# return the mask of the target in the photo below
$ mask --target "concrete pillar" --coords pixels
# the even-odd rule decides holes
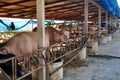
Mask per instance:
[[[99,46],[101,43],[100,39],[101,41],[101,9],[99,7],[98,12],[98,42]]]
[[[33,29],[33,19],[31,19],[31,25],[32,29],[31,32]]]
[[[96,55],[98,52],[98,41],[96,40],[91,39],[88,41],[87,48],[88,46],[87,50],[88,54],[92,54]]]
[[[99,7],[98,12],[98,37],[100,37],[101,33],[101,9]]]
[[[108,14],[106,10],[106,23],[105,26],[107,30],[108,24]]]
[[[45,22],[45,9],[44,4],[45,6],[45,0],[36,0],[36,8],[37,12],[36,10],[37,14],[37,18],[38,24],[37,22],[38,27],[37,31],[38,41],[38,48],[44,47],[45,45],[45,32],[44,25],[45,27],[44,23],[45,24],[44,20]],[[43,67],[42,69],[38,71],[38,80],[46,80],[46,67]],[[40,65],[39,63],[40,67],[42,63],[43,66],[45,63],[44,59],[42,57],[40,60]],[[41,56],[41,54],[39,51],[39,56]]]
[[[85,24],[84,29],[83,31],[85,36],[86,35],[88,34],[88,0],[84,0],[84,26]]]
[[[83,34],[86,35],[88,34],[88,0],[84,0],[84,23]],[[86,47],[84,47],[80,52],[79,58],[81,59],[79,60],[85,60],[86,58]],[[86,40],[86,36],[84,39],[82,39],[84,43],[84,40]]]

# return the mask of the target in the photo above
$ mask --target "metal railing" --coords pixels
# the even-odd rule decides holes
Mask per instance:
[[[67,60],[68,61],[63,62],[65,63],[59,67],[55,70],[51,72],[45,73],[49,75],[47,76],[50,77],[52,75],[62,67],[66,65],[78,56],[80,54],[78,53],[84,46],[85,48],[88,39],[87,36],[83,36],[76,38],[68,40],[68,41],[63,42],[52,45],[45,48],[41,48],[37,50],[31,51],[33,52],[23,53],[21,54],[11,58],[2,60],[1,59],[0,64],[3,63],[7,63],[5,62],[11,61],[12,65],[11,71],[12,69],[12,75],[10,76],[6,74],[4,74],[8,79],[9,80],[31,80],[33,76],[31,75],[35,73],[44,67],[48,66],[48,64],[50,64],[58,60],[59,59],[65,59],[67,55],[72,53],[75,52],[76,52],[75,55],[72,55],[72,58]],[[17,75],[18,71],[18,64],[21,67],[24,75],[20,76]],[[45,63],[46,64],[41,63],[40,60],[40,59],[44,59]],[[2,70],[1,69],[2,73],[6,73]],[[33,67],[34,65],[34,69]]]

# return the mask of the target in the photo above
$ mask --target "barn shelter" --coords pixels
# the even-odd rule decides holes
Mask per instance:
[[[57,0],[45,0],[45,19],[54,19],[52,18],[59,19],[64,19],[62,20],[69,19],[75,19],[82,20],[84,15],[84,0],[63,0],[65,1]],[[1,13],[0,15],[1,17],[5,17],[22,18],[36,18],[34,19],[38,18],[36,16],[36,1],[34,0],[25,0],[27,1],[21,0],[14,0],[10,1],[4,0],[5,1],[0,1],[1,10],[0,8]],[[97,4],[101,5],[99,7],[102,6],[102,12],[104,14],[105,13],[105,10],[107,11],[113,15],[119,17],[120,17],[119,12],[120,14],[120,11],[116,0],[112,1],[113,0],[88,0],[89,2],[89,15],[91,15],[93,17],[97,17],[98,8],[97,10],[98,5],[96,6],[96,2]],[[103,16],[104,18],[105,16],[103,15]],[[104,11],[103,9],[105,9]]]
[[[105,2],[101,0],[67,0],[62,1],[62,0],[28,0],[8,0],[2,0],[4,1],[0,1],[0,7],[1,5],[0,12],[1,10],[0,16],[3,17],[20,18],[37,19],[38,21],[38,32],[37,30],[38,36],[38,44],[39,48],[44,47],[45,45],[45,40],[44,35],[45,37],[44,23],[45,19],[49,19],[66,20],[71,20],[80,21],[84,22],[84,35],[87,35],[88,31],[88,20],[96,21],[98,24],[98,32],[99,32],[98,36],[100,36],[100,32],[101,22],[103,20],[108,21],[113,19],[115,20],[119,18],[119,15],[116,13],[119,13],[119,11],[118,7],[114,7],[113,4],[109,4],[107,3],[110,1],[106,0],[106,2]],[[116,11],[112,11],[111,13],[111,6],[110,7],[108,11],[105,4],[102,8],[102,4],[103,2],[108,4],[113,6],[112,10],[116,9]],[[39,75],[41,76],[39,80],[45,80],[45,75],[46,75],[44,70],[40,71],[44,73],[43,75]],[[13,80],[16,80],[16,77],[13,77]],[[44,62],[43,58],[42,60],[41,58],[41,62]],[[111,19],[108,19],[109,18]]]
[[[64,21],[70,20],[84,22],[84,18],[85,14],[83,13],[86,13],[87,15],[87,12],[85,12],[84,1],[85,0],[66,0],[62,1],[58,0],[45,0],[45,15],[45,19],[56,20],[66,20]],[[11,1],[3,0],[5,1],[0,1],[0,5],[1,7],[0,12],[0,17],[18,18],[31,19],[37,19],[37,14],[36,8],[37,10],[36,1],[34,0],[25,0],[27,1],[21,0],[15,0]],[[116,20],[120,15],[120,11],[116,0],[112,1],[108,0],[89,0],[88,3],[88,16],[86,19],[88,18],[88,21],[98,22],[101,21],[106,21],[110,22],[112,20]],[[101,17],[101,20],[98,21],[98,18]],[[100,12],[100,17],[98,12],[98,11]],[[100,22],[99,26],[101,24]],[[107,24],[106,25],[107,27]]]

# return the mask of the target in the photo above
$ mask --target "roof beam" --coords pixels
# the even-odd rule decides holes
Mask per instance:
[[[92,0],[89,0],[89,2],[93,4],[97,7],[101,9],[102,8],[99,4]]]
[[[20,3],[28,2],[29,1],[33,1],[31,0],[24,0],[26,1],[22,0],[24,1],[13,2],[15,3],[9,3],[1,1],[3,3],[5,3],[5,5],[0,6],[1,7],[9,6],[12,5],[16,5]]]

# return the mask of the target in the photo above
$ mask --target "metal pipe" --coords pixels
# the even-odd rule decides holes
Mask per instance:
[[[61,68],[66,65],[74,59],[80,54],[78,53],[70,59],[65,63],[52,72],[51,71],[50,76],[54,74],[56,72]],[[74,50],[78,52],[81,51],[81,49],[85,47],[87,42],[86,40],[85,43],[81,46],[83,47],[76,48],[78,49]],[[87,40],[88,40],[88,39],[87,38]]]

